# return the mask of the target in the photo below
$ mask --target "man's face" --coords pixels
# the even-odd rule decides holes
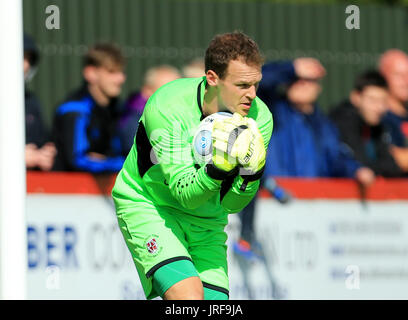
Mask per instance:
[[[159,70],[155,75],[154,79],[151,82],[144,85],[141,90],[144,97],[147,99],[158,89],[162,86],[181,77],[180,74],[174,71],[168,70]]]
[[[309,113],[314,112],[307,106],[312,106],[317,99],[321,91],[321,87],[319,82],[315,80],[309,80],[301,79],[294,82],[288,89],[287,94],[288,100],[300,109],[299,111],[305,113]],[[310,109],[302,110],[303,107],[307,107]]]
[[[154,92],[162,86],[170,82],[180,78],[180,76],[178,73],[170,71],[159,71],[155,80],[151,87],[152,91]]]
[[[408,101],[408,59],[399,58],[394,60],[384,75],[387,81],[391,95],[403,102]]]
[[[367,86],[360,92],[352,91],[351,97],[352,103],[356,106],[366,123],[372,126],[378,125],[387,109],[387,103],[388,91],[384,88],[373,86]]]
[[[106,67],[103,66],[99,67],[92,67],[94,74],[93,80],[94,78],[95,83],[99,88],[107,97],[112,98],[119,96],[121,92],[121,88],[126,78],[126,77],[121,67],[117,66],[113,67]]]
[[[220,111],[226,109],[233,113],[236,112],[243,116],[247,116],[251,107],[252,102],[256,97],[256,91],[262,78],[261,66],[251,65],[247,65],[243,60],[231,60],[228,65],[224,79],[218,79],[218,98]]]
[[[29,58],[24,57],[23,65],[24,75],[26,77],[31,67],[30,63],[28,59]]]

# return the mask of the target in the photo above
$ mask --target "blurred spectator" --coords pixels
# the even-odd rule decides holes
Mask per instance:
[[[393,146],[391,148],[391,153],[398,164],[404,171],[408,171],[408,56],[403,51],[396,49],[392,49],[385,52],[381,57],[379,61],[379,69],[387,81],[389,89],[388,106],[389,110],[384,118],[384,122],[391,134]]]
[[[130,150],[133,144],[136,131],[137,131],[139,120],[142,114],[146,103],[149,98],[158,88],[167,83],[181,77],[180,73],[175,67],[168,65],[161,65],[148,69],[144,78],[144,82],[140,92],[136,92],[130,95],[126,103],[124,112],[119,121],[119,128],[121,140],[123,145],[124,153],[127,154]]]
[[[332,120],[339,128],[341,140],[351,149],[356,159],[364,165],[369,167],[378,175],[386,177],[393,177],[400,176],[404,173],[394,160],[389,150],[391,141],[390,135],[382,123],[381,120],[387,110],[387,104],[388,90],[386,81],[378,71],[367,71],[357,77],[354,87],[349,96],[349,100],[343,102],[331,112],[330,116]]]
[[[326,71],[317,59],[305,57],[296,59],[292,62],[275,62],[267,64],[263,67],[263,78],[260,84],[258,95],[271,109],[274,119],[274,130],[269,146],[265,174],[267,176],[328,177],[353,177],[364,186],[370,185],[374,180],[375,176],[371,169],[364,167],[352,157],[348,148],[339,141],[337,128],[331,122],[320,110],[316,102],[321,90],[320,80],[325,76]]]
[[[29,83],[35,75],[37,69],[39,58],[39,53],[34,41],[29,35],[24,34],[24,69],[25,91],[25,161],[27,169],[38,169],[48,171],[52,168],[56,153],[56,149],[53,143],[50,142],[50,138],[43,120],[42,113],[42,105],[34,93],[28,89]]]
[[[274,128],[269,146],[262,186],[282,204],[291,201],[291,195],[285,190],[279,187],[273,178],[275,176],[315,177],[353,177],[364,186],[368,186],[374,181],[375,177],[372,170],[364,167],[352,157],[350,150],[339,141],[337,128],[331,122],[319,109],[316,102],[321,90],[319,80],[325,76],[326,71],[319,61],[313,58],[299,58],[291,62],[274,62],[264,65],[262,72],[263,76],[257,95],[270,107],[274,120]],[[239,240],[233,245],[234,252],[248,259],[262,258],[262,246],[256,238],[254,230],[254,219],[256,203],[255,197],[250,204],[240,213],[241,225],[241,232]]]
[[[120,103],[118,97],[121,92],[121,88],[125,80],[124,68],[125,62],[120,50],[111,44],[98,44],[89,49],[85,56],[82,73],[85,81],[80,88],[71,95],[57,108],[54,123],[54,136],[58,152],[55,170],[66,171],[109,172],[116,172],[121,169],[124,159],[121,155],[122,151],[119,138],[115,132],[120,112]]]
[[[195,59],[194,59],[182,68],[182,71],[183,77],[188,78],[192,78],[201,77],[205,75],[205,69],[204,58],[197,58]]]

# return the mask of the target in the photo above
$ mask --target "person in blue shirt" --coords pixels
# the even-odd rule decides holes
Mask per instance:
[[[109,172],[118,172],[122,167],[124,160],[123,152],[117,130],[117,124],[122,108],[118,97],[125,79],[124,68],[124,59],[119,49],[110,44],[98,44],[89,49],[85,56],[83,70],[84,84],[72,94],[57,108],[54,123],[53,135],[58,152],[53,170],[58,171],[82,171],[94,173]]]
[[[363,166],[353,158],[350,149],[339,140],[339,133],[336,127],[320,109],[316,102],[321,90],[320,80],[325,76],[326,71],[317,59],[307,57],[303,57],[287,62],[272,62],[263,66],[263,78],[260,84],[258,95],[271,109],[274,119],[275,126],[268,152],[264,176],[309,177],[345,177],[354,178],[364,186],[370,185],[374,181],[375,176],[372,170]]]
[[[264,174],[262,181],[262,186],[281,203],[287,203],[292,198],[289,192],[278,187],[274,181],[274,177],[345,177],[354,178],[365,188],[374,182],[375,178],[374,172],[354,159],[350,148],[340,141],[338,129],[319,108],[316,101],[321,91],[319,80],[324,77],[326,71],[319,61],[313,58],[304,57],[285,62],[272,62],[264,65],[262,69],[262,77],[257,94],[267,105],[271,110],[274,121],[274,128],[268,149]],[[266,261],[262,244],[258,241],[255,231],[254,221],[257,197],[255,198],[240,212],[241,228],[239,239],[233,246],[234,253],[240,258],[244,258],[248,261],[257,260]],[[279,282],[272,279],[271,283],[274,299],[282,298],[282,289]]]

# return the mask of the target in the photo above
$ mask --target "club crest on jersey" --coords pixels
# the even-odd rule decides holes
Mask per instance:
[[[147,250],[150,254],[154,255],[158,254],[161,250],[162,249],[159,245],[158,240],[158,236],[156,235],[152,235],[145,239],[145,245]]]
[[[147,248],[148,252],[152,254],[156,253],[158,249],[157,242],[155,238],[152,238],[151,240],[146,243]]]

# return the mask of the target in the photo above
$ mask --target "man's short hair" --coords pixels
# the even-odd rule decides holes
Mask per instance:
[[[125,59],[120,50],[117,46],[112,44],[106,43],[99,43],[101,44],[96,44],[90,48],[84,57],[83,65],[84,67],[88,66],[103,67],[110,69],[122,69],[125,64]]]
[[[262,66],[264,59],[255,41],[245,34],[239,31],[216,35],[211,41],[205,53],[205,72],[212,69],[221,79],[225,77],[227,68],[230,61],[233,60],[243,59],[244,62],[249,65],[257,65]]]
[[[25,33],[24,34],[24,58],[26,58],[29,62],[32,67],[36,66],[38,64],[39,58],[39,52],[33,38],[29,35]]]
[[[359,75],[356,79],[354,85],[354,90],[359,91],[357,92],[362,92],[366,87],[371,86],[379,87],[387,90],[389,88],[385,79],[381,74],[381,73],[375,70],[368,70]]]

